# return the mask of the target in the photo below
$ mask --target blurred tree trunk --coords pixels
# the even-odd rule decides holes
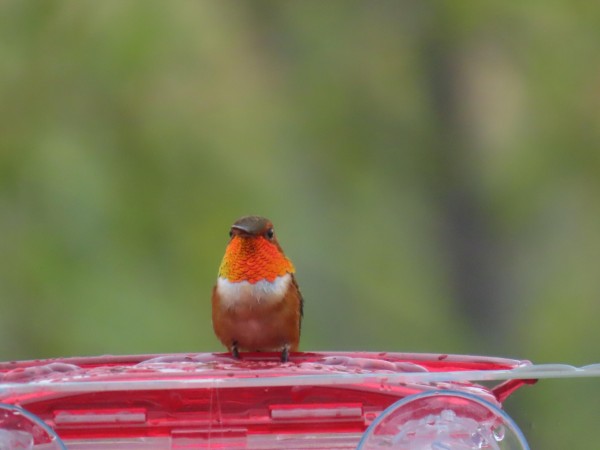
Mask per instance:
[[[429,40],[425,38],[423,52],[434,114],[437,123],[436,136],[433,141],[432,156],[435,167],[433,185],[433,193],[437,198],[440,210],[442,247],[446,253],[449,270],[450,288],[458,305],[476,333],[482,338],[486,349],[492,348],[499,349],[506,331],[508,306],[505,302],[505,272],[501,266],[499,242],[494,235],[492,219],[488,213],[484,201],[485,197],[478,182],[481,175],[473,171],[479,166],[472,161],[478,149],[471,138],[470,128],[474,126],[464,112],[467,85],[464,79],[464,69],[461,65],[462,58],[457,58],[460,49],[435,27]]]

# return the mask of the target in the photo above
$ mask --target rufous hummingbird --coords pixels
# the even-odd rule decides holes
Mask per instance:
[[[215,334],[237,359],[241,350],[252,351],[281,351],[281,360],[286,363],[290,353],[298,350],[303,310],[303,299],[294,275],[295,269],[292,263],[285,255],[275,235],[272,222],[264,217],[254,216],[246,216],[237,220],[231,227],[229,234],[230,238],[219,271],[217,283],[213,289],[212,298],[212,321]]]

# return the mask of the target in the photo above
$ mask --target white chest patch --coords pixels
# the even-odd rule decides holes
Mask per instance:
[[[219,277],[217,283],[217,288],[220,298],[222,306],[226,308],[231,308],[238,304],[248,304],[248,302],[255,302],[263,305],[276,303],[282,300],[291,281],[291,275],[288,273],[278,277],[272,282],[266,280],[262,280],[252,284],[247,281],[235,282],[231,282],[225,278]]]

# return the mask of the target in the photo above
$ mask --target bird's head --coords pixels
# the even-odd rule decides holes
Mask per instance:
[[[230,239],[222,262],[219,271],[219,276],[233,282],[247,281],[251,283],[255,283],[261,280],[272,282],[278,277],[295,271],[293,264],[285,255],[277,240],[271,220],[258,216],[246,216],[239,219],[232,225],[229,233]]]

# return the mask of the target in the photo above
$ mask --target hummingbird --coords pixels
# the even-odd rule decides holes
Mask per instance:
[[[218,278],[212,293],[212,323],[216,336],[227,348],[235,358],[239,358],[239,351],[274,351],[281,352],[281,362],[288,361],[289,353],[297,351],[299,343],[303,310],[303,299],[296,280],[294,266],[284,253],[276,237],[272,222],[266,218],[258,216],[244,216],[234,222],[229,231],[229,241],[219,269]]]

